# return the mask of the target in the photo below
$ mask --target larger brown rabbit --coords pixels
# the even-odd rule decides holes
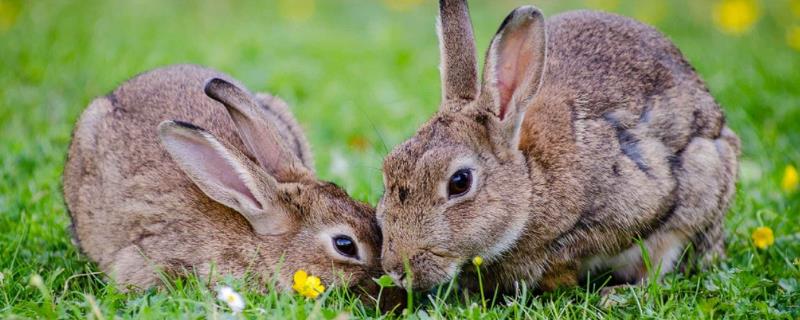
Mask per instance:
[[[301,269],[318,276],[328,285],[345,280],[354,285],[370,285],[370,279],[380,273],[379,258],[380,234],[371,208],[348,197],[344,191],[331,183],[320,181],[314,175],[311,154],[305,137],[284,102],[265,94],[253,96],[229,77],[212,70],[190,65],[182,65],[153,70],[131,79],[108,95],[94,100],[77,122],[64,173],[64,194],[72,217],[75,236],[84,252],[118,283],[143,288],[157,284],[159,268],[169,274],[192,270],[204,278],[215,264],[219,273],[270,275],[277,270],[280,288],[289,290],[293,272]]]
[[[723,219],[735,189],[739,140],[725,125],[724,114],[694,70],[674,45],[651,27],[618,15],[588,11],[568,12],[545,20],[539,10],[530,6],[519,7],[506,17],[490,44],[483,73],[483,83],[479,83],[473,36],[466,1],[444,0],[440,2],[440,40],[443,101],[439,111],[411,138],[394,149],[384,161],[385,193],[376,211],[383,233],[382,267],[400,284],[422,290],[452,279],[472,256],[481,256],[487,261],[483,275],[488,278],[484,287],[510,290],[517,281],[546,290],[573,283],[590,271],[611,270],[616,282],[635,283],[648,276],[637,240],[641,239],[657,276],[675,269],[683,252],[693,249],[695,258],[683,262],[705,261],[724,254]],[[467,284],[475,277],[465,276]]]

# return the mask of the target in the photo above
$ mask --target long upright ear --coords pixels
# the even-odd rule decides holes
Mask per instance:
[[[443,101],[465,100],[470,101],[476,98],[479,90],[478,83],[476,51],[468,6],[466,0],[439,0],[440,14],[437,23],[440,51],[440,63]],[[443,103],[443,106],[452,104]]]
[[[547,42],[544,17],[538,9],[532,6],[524,6],[516,9],[510,13],[502,23],[492,41],[488,50],[484,72],[484,83],[481,91],[483,107],[487,107],[498,117],[502,124],[503,135],[516,147],[520,125],[530,98],[538,91],[544,72],[546,60],[546,46]]]
[[[259,168],[242,154],[234,149],[227,147],[208,132],[191,124],[178,121],[165,121],[160,124],[158,128],[162,143],[173,159],[195,184],[210,198],[238,212],[246,218],[256,233],[263,235],[275,235],[287,232],[292,226],[291,214],[275,200],[275,193],[279,184]]]
[[[255,157],[261,167],[281,182],[296,181],[313,176],[311,169],[304,166],[298,155],[293,152],[282,139],[274,124],[267,121],[268,117],[261,113],[265,112],[251,94],[229,82],[218,78],[213,78],[206,83],[204,91],[207,95],[223,104],[237,127],[239,135],[247,148]]]

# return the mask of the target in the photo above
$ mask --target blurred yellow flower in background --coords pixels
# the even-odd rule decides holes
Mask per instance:
[[[408,11],[419,5],[424,1],[420,0],[384,0],[384,4],[391,10],[396,11]]]
[[[309,276],[303,269],[296,271],[293,277],[294,283],[292,287],[297,292],[301,295],[311,299],[318,297],[321,293],[325,291],[325,287],[322,284],[320,278],[313,276]]]
[[[650,24],[657,24],[665,18],[669,12],[669,7],[668,2],[664,1],[643,1],[638,3],[634,8],[634,15],[638,20],[643,21]]]
[[[309,20],[314,14],[316,5],[315,0],[280,0],[278,4],[278,11],[281,16],[292,22],[304,22]]]
[[[357,135],[358,136],[353,136],[349,138],[347,142],[350,147],[358,151],[365,151],[369,146],[369,141],[364,138],[363,136]]]
[[[800,17],[800,0],[791,0],[790,5],[791,10],[793,14],[797,17]]]
[[[800,25],[793,25],[795,26],[791,26],[787,32],[786,39],[787,43],[792,49],[800,51]]]
[[[615,11],[619,6],[619,0],[586,0],[586,5],[591,8],[606,11]]]
[[[784,192],[789,193],[797,190],[800,183],[800,177],[798,176],[798,172],[796,168],[792,165],[787,165],[784,170],[784,172],[781,183],[781,188]]]
[[[17,19],[20,10],[19,9],[18,5],[15,4],[15,2],[4,0],[0,0],[0,33],[4,32],[14,25]]]
[[[760,249],[765,249],[774,244],[774,236],[772,228],[762,226],[755,229],[752,234],[751,237],[753,241],[754,245]]]
[[[734,35],[740,35],[745,33],[751,29],[757,21],[759,16],[759,7],[755,0],[721,0],[714,5],[713,12],[713,20],[717,27],[723,32]]]

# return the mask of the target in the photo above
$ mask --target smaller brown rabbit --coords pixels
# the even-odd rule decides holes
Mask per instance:
[[[128,81],[107,96],[98,98],[87,108],[76,125],[64,173],[64,194],[72,219],[75,237],[84,252],[117,282],[125,287],[147,288],[158,283],[157,269],[172,274],[191,270],[203,277],[210,275],[213,265],[220,272],[240,276],[248,272],[268,276],[276,272],[280,288],[290,290],[293,273],[300,269],[317,276],[327,285],[343,283],[371,287],[371,278],[379,274],[380,235],[372,208],[351,198],[338,186],[317,179],[312,168],[312,157],[305,136],[283,101],[265,94],[251,95],[228,76],[209,69],[190,65],[178,65],[150,71]]]

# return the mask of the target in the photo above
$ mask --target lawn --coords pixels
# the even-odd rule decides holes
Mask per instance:
[[[130,76],[158,66],[177,63],[195,63],[213,67],[235,76],[254,91],[268,91],[285,98],[291,105],[313,144],[319,176],[345,186],[352,196],[374,204],[382,192],[380,161],[389,149],[411,135],[435,110],[439,101],[438,48],[434,31],[435,1],[268,1],[54,1],[0,0],[0,318],[229,318],[231,312],[201,280],[189,277],[143,293],[121,293],[71,244],[61,192],[61,175],[73,123],[92,98],[107,93]],[[660,1],[608,0],[564,1],[540,0],[535,3],[547,14],[585,7],[606,9],[647,21],[672,38],[698,70],[726,112],[728,123],[741,137],[743,145],[738,193],[726,220],[728,257],[706,272],[690,275],[670,274],[661,282],[617,292],[614,307],[600,307],[600,296],[593,288],[566,288],[539,296],[524,292],[515,297],[498,297],[494,305],[484,309],[478,295],[415,293],[414,310],[386,316],[418,318],[772,318],[799,319],[800,315],[800,191],[781,187],[786,167],[800,163],[800,0],[742,0],[742,11],[755,19],[751,26],[745,18],[739,26],[714,18],[714,2],[691,0]],[[333,290],[315,300],[263,290],[244,279],[225,279],[225,283],[245,296],[244,317],[311,318],[378,317],[376,311],[342,290]],[[510,9],[533,0],[475,1],[471,6],[479,51],[484,49],[494,31]],[[763,250],[755,247],[750,234],[761,225],[774,230],[775,243]]]

